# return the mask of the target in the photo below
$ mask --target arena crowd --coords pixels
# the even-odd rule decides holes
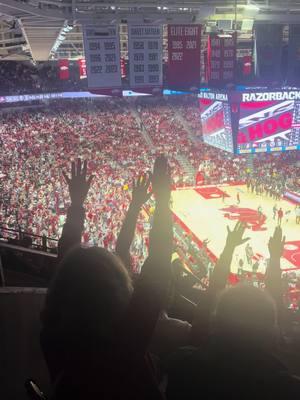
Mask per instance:
[[[199,137],[196,100],[183,99],[183,103],[164,99],[131,101],[119,99],[93,102],[58,101],[37,109],[3,114],[0,130],[1,146],[1,183],[0,222],[3,227],[20,229],[38,235],[58,239],[58,264],[55,276],[50,285],[41,317],[42,322],[41,345],[52,382],[51,399],[195,399],[202,395],[212,398],[253,399],[295,398],[299,392],[299,365],[295,353],[300,343],[298,326],[294,326],[284,305],[280,265],[285,239],[281,227],[277,227],[268,244],[269,258],[263,290],[246,284],[227,288],[233,255],[236,248],[248,242],[245,225],[239,222],[223,239],[224,249],[209,272],[209,281],[199,289],[198,282],[206,273],[210,262],[205,241],[200,249],[174,224],[170,207],[171,191],[178,186],[194,186],[198,169],[202,172],[206,184],[246,181],[256,188],[282,193],[285,188],[299,190],[299,153],[254,156],[254,174],[248,164],[249,158],[232,156],[204,144]],[[175,249],[182,258],[188,253],[199,265],[199,276],[184,274],[181,258],[171,259]]]
[[[81,157],[90,161],[88,165],[88,172],[94,174],[95,178],[86,202],[87,217],[83,241],[88,244],[103,246],[111,250],[115,247],[117,235],[120,229],[130,198],[129,189],[136,175],[149,170],[157,154],[165,154],[168,158],[172,173],[174,187],[195,185],[195,179],[198,169],[204,176],[206,185],[250,180],[260,185],[274,179],[274,190],[280,190],[281,195],[287,185],[294,189],[299,183],[299,168],[295,163],[297,154],[262,156],[254,160],[254,173],[250,177],[246,157],[236,157],[207,145],[201,141],[197,111],[197,99],[187,97],[180,100],[150,99],[140,99],[135,103],[122,99],[91,102],[56,101],[43,108],[3,114],[0,130],[1,150],[1,163],[0,170],[3,177],[0,181],[1,187],[0,222],[4,228],[20,229],[29,233],[56,239],[60,237],[69,203],[68,195],[61,173],[69,161]],[[140,265],[147,253],[144,243],[149,230],[152,207],[151,203],[140,215],[137,228],[138,234],[133,244],[134,265]],[[189,166],[188,173],[180,161],[183,157]],[[150,137],[150,144],[145,141],[142,130]],[[101,233],[95,228],[102,225]]]

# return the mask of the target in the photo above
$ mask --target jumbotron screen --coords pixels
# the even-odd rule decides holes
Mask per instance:
[[[251,93],[243,93],[239,109],[239,119],[236,148],[236,152],[240,154],[247,153],[269,152],[293,150],[300,149],[300,102],[295,94],[299,93],[295,91],[277,91],[279,92]]]
[[[204,98],[200,98],[199,101],[200,110],[200,114],[202,129],[203,139],[206,143],[210,145],[232,153],[234,152],[232,134],[231,113],[229,104],[226,102],[210,99]]]

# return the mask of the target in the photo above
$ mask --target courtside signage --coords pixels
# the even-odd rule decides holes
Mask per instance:
[[[228,94],[224,93],[210,92],[206,91],[202,91],[198,94],[198,98],[206,99],[209,100],[224,101],[228,101]]]

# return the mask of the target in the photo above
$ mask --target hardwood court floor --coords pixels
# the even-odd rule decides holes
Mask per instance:
[[[269,197],[248,193],[245,185],[224,185],[220,186],[203,187],[196,189],[179,189],[172,192],[172,209],[179,221],[201,241],[207,238],[211,241],[208,246],[213,254],[218,258],[224,247],[227,233],[227,225],[232,229],[238,220],[246,222],[248,227],[245,236],[252,238],[249,242],[254,252],[253,262],[259,260],[259,267],[258,272],[265,274],[266,262],[269,257],[268,246],[269,239],[277,225],[277,217],[273,220],[273,208],[276,203],[278,210],[281,206],[284,213],[282,224],[283,233],[286,237],[286,243],[283,257],[281,261],[282,270],[300,269],[300,225],[296,225],[295,216],[295,205],[284,199],[277,201]],[[246,262],[245,245],[236,248],[231,267],[231,272],[236,273],[239,259],[244,260],[244,270],[252,272],[252,266]],[[258,215],[258,207],[262,207],[262,216]],[[240,197],[240,204],[237,204],[237,193]]]

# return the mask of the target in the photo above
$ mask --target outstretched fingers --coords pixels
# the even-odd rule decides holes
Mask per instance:
[[[145,184],[145,189],[148,190],[150,186],[151,182],[151,173],[147,173],[149,174],[145,175],[144,186]]]
[[[241,242],[241,244],[243,244],[249,241],[250,239],[250,237],[246,237],[248,238],[244,238]]]
[[[241,232],[241,231],[245,230],[245,225],[242,223],[244,222],[238,221],[236,225],[234,230],[237,232]]]
[[[71,180],[70,179],[64,171],[62,171],[62,173],[64,180],[67,185],[69,185]]]
[[[87,160],[84,160],[82,172],[82,174],[85,178],[87,174]]]
[[[281,243],[283,247],[284,246],[286,238],[284,235],[282,238],[282,228],[278,226],[275,229],[273,236],[269,239],[277,243]]]
[[[250,240],[250,238],[249,237],[243,238],[243,236],[247,227],[247,225],[242,221],[238,221],[234,227],[231,231],[228,225],[227,228],[227,235],[228,233],[227,242],[228,243],[232,244],[230,245],[238,246],[243,244]]]
[[[71,163],[71,178],[67,175],[65,171],[61,171],[66,184],[70,185],[71,182],[75,179],[82,178],[89,185],[90,185],[94,177],[93,175],[90,176],[87,181],[86,181],[87,171],[88,162],[85,159],[83,163],[82,162],[80,158],[79,159],[78,157],[77,162],[73,161]]]
[[[275,238],[273,239],[281,239],[282,235],[282,228],[279,226],[278,225],[275,229],[273,237]]]
[[[74,161],[72,161],[71,166],[71,179],[75,178],[76,174],[76,166]]]
[[[88,178],[87,183],[88,187],[90,187],[93,180],[95,176],[93,175],[92,175]]]
[[[79,157],[77,160],[77,176],[81,175],[81,160]]]

